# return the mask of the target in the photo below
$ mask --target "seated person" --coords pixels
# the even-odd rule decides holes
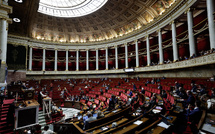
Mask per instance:
[[[181,87],[179,87],[179,92],[176,94],[182,99],[186,99],[187,97],[185,90]]]
[[[133,95],[132,91],[129,89],[129,91],[130,91],[128,95],[132,97]]]
[[[201,85],[199,85],[197,90],[198,96],[201,96],[206,93],[205,88]]]
[[[191,83],[191,92],[197,92],[197,86],[193,83]]]
[[[161,97],[166,99],[167,98],[167,94],[165,90],[162,90],[161,95]]]
[[[84,126],[84,130],[86,130],[90,128],[89,123],[89,122],[94,121],[98,118],[94,117],[93,117],[91,112],[88,112],[88,119],[85,120]]]
[[[215,89],[212,89],[211,94],[211,98],[215,98]]]
[[[145,94],[145,89],[142,87],[141,93],[144,94]]]
[[[44,129],[41,134],[55,134],[55,132],[49,129],[49,126],[45,126]]]
[[[131,98],[129,95],[128,100],[126,105],[131,105],[132,103],[132,96]]]
[[[53,101],[52,103],[52,107],[51,105],[52,111],[54,113],[62,111],[56,106],[56,105]]]
[[[185,100],[185,105],[186,103],[185,107],[187,107],[189,104],[194,105],[195,101],[195,98],[190,90],[187,90],[187,94],[188,98],[189,99]]]
[[[97,119],[103,118],[104,116],[104,114],[99,110],[97,113]]]

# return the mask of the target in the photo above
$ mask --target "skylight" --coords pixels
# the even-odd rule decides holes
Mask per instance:
[[[52,16],[59,17],[68,17],[66,18],[73,17],[78,17],[87,15],[96,11],[102,7],[108,0],[40,0],[38,11],[38,12]]]

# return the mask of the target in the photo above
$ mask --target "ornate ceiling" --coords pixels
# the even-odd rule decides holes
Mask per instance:
[[[52,41],[57,42],[87,42],[102,41],[116,38],[133,32],[148,24],[164,12],[168,8],[173,4],[175,0],[109,0],[102,8],[91,14],[85,16],[73,18],[66,18],[56,17],[50,16],[43,14],[37,12],[39,4],[39,0],[26,0],[22,3],[18,3],[13,0],[9,0],[9,5],[13,6],[14,10],[12,15],[9,16],[12,18],[20,18],[21,22],[17,23],[13,22],[13,24],[9,26],[9,34],[17,35],[27,37],[34,38],[40,40]]]

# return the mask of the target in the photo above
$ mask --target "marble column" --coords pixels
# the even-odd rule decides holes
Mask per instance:
[[[0,48],[1,46],[0,50],[1,48],[0,52],[0,56],[1,62],[2,64],[6,64],[7,49],[7,37],[8,33],[7,26],[7,20],[3,19],[0,19]]]
[[[64,71],[68,71],[68,50],[66,50],[66,70]]]
[[[125,68],[128,68],[128,47],[127,43],[123,44],[125,45]]]
[[[2,86],[7,84],[5,80],[6,80],[6,71],[5,71],[7,67],[6,62],[7,56],[6,58],[7,54],[7,44],[8,28],[8,23],[12,24],[12,20],[8,17],[10,16],[7,15],[12,13],[12,7],[10,6],[8,6],[8,1],[1,1],[0,4],[0,58],[1,62],[0,71],[0,85],[2,85]]]
[[[33,51],[32,53],[33,50],[31,46],[29,46],[30,50],[29,51],[29,71],[32,71],[32,55]]]
[[[151,64],[151,59],[150,52],[150,48],[149,35],[146,36],[146,41],[147,55],[147,66],[150,66]]]
[[[208,19],[209,33],[210,42],[210,46],[211,50],[213,48],[215,48],[215,30],[214,15],[215,10],[214,7],[214,0],[206,0],[207,6],[207,13]]]
[[[79,71],[79,50],[76,50],[76,71]]]
[[[99,70],[99,56],[98,49],[96,49],[96,70]]]
[[[57,71],[57,67],[58,57],[57,59],[58,55],[58,51],[59,50],[55,49],[55,58],[54,71]]]
[[[189,8],[187,11],[187,16],[188,30],[189,40],[189,44],[190,58],[193,54],[196,55],[196,51],[195,42],[193,30],[193,14],[192,9]]]
[[[86,69],[88,72],[89,68],[89,50],[87,48],[86,53]]]
[[[160,28],[158,31],[158,36],[159,50],[159,64],[163,64],[164,60],[163,53],[162,40],[162,32]]]
[[[136,59],[136,67],[139,67],[139,51],[138,44],[138,40],[135,41],[135,45]]]
[[[173,58],[174,62],[178,60],[178,49],[176,37],[176,27],[174,22],[173,20],[171,24],[172,30],[172,39],[173,53]]]
[[[42,71],[45,71],[45,67],[46,59],[46,50],[47,49],[43,48],[43,58],[42,67]]]
[[[106,47],[106,70],[108,70],[108,47]]]
[[[115,69],[118,69],[118,48],[119,47],[115,46]]]

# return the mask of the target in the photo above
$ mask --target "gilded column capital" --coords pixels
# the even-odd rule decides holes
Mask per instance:
[[[174,20],[170,22],[170,25],[174,24],[176,22]]]
[[[6,61],[1,61],[1,63],[2,65],[6,65]]]
[[[186,14],[190,11],[191,11],[191,12],[195,10],[195,8],[189,8],[183,13]]]
[[[157,31],[157,33],[162,32],[162,29],[160,27]]]
[[[149,35],[148,34],[144,37],[149,38]]]

